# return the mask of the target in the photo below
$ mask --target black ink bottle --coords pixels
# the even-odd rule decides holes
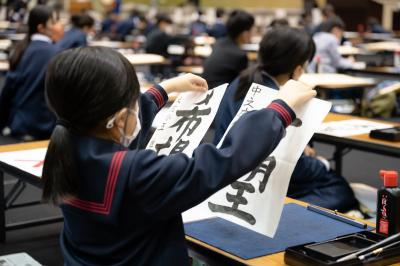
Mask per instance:
[[[382,235],[389,236],[394,234],[400,232],[400,189],[398,186],[398,175],[397,171],[391,171],[381,170],[380,175],[383,180],[384,184],[382,188],[378,190],[377,205],[377,210],[376,231]]]

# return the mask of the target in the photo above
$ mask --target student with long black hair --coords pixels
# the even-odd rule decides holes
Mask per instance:
[[[218,143],[221,138],[239,109],[248,90],[253,82],[278,90],[290,79],[298,80],[309,62],[315,54],[315,45],[311,37],[301,30],[283,26],[270,29],[265,35],[260,43],[259,54],[259,63],[255,66],[250,68],[245,71],[229,85],[224,96],[214,122],[216,132],[215,135],[214,143]],[[288,192],[288,196],[324,207],[344,211],[352,210],[358,207],[358,203],[354,196],[353,192],[344,178],[332,171],[328,170],[324,163],[313,156],[308,156],[303,154],[299,160],[293,172]],[[258,130],[258,124],[253,125],[254,130]]]
[[[64,36],[57,44],[62,50],[67,49],[81,47],[87,45],[87,40],[89,35],[95,31],[94,27],[95,21],[90,15],[85,13],[82,13],[71,16],[71,21],[72,27],[66,32]]]
[[[160,156],[152,150],[141,149],[154,117],[166,101],[168,92],[194,90],[206,91],[208,87],[205,80],[189,73],[163,82],[143,94],[139,93],[139,85],[134,68],[120,53],[107,48],[86,47],[68,50],[61,53],[50,63],[46,79],[46,94],[48,102],[59,120],[51,137],[44,164],[42,179],[44,183],[43,198],[61,204],[64,220],[64,227],[60,241],[66,265],[189,265],[184,235],[181,212],[191,208],[258,165],[278,144],[285,130],[295,117],[292,108],[303,104],[315,95],[315,90],[294,81],[281,90],[277,100],[267,108],[244,115],[231,130],[221,148],[208,144],[199,145],[191,158],[181,153],[168,156]],[[257,131],[250,129],[253,124],[259,124]]]
[[[51,39],[52,35],[52,28],[56,22],[55,17],[51,8],[44,6],[37,6],[30,11],[28,22],[28,33],[24,39],[12,51],[9,58],[10,70],[7,75],[4,87],[0,96],[0,133],[17,137],[25,140],[34,139],[45,139],[49,137],[55,124],[55,118],[46,105],[44,95],[44,78],[47,65],[50,59],[56,54],[57,50]]]

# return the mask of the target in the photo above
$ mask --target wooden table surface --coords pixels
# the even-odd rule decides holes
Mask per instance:
[[[381,52],[386,51],[393,52],[397,50],[400,50],[400,40],[399,42],[389,41],[385,41],[383,42],[378,42],[370,43],[366,44],[363,46],[366,50],[374,52]]]
[[[186,236],[186,239],[192,243],[199,245],[217,253],[246,265],[257,266],[261,266],[270,265],[274,266],[281,265],[286,265],[284,262],[284,252],[281,252],[248,260],[245,260],[209,245],[196,239]],[[295,203],[303,206],[307,206],[308,204],[304,202],[289,198],[286,198],[285,203]],[[363,221],[364,222],[371,226],[375,226],[374,223],[366,222],[368,221]],[[361,221],[363,220],[359,219],[357,220]]]
[[[352,136],[340,137],[341,138],[360,141],[363,142],[377,144],[393,148],[398,148],[400,153],[400,142],[394,142],[370,138],[368,133],[365,134],[355,135]],[[380,120],[363,118],[349,115],[338,114],[334,113],[329,113],[326,117],[324,121],[325,122],[339,121],[343,121],[351,119],[360,119],[367,120],[375,122],[383,123],[387,123],[389,127],[391,125],[400,126],[400,123],[388,122],[387,122]]]
[[[359,87],[367,87],[375,85],[376,81],[370,78],[354,77],[349,75],[332,73],[305,73],[300,77],[300,81],[313,86],[323,89],[343,89]]]
[[[43,148],[48,146],[49,141],[47,140],[43,141],[39,141],[27,142],[15,144],[4,145],[0,145],[0,152],[9,152],[16,151],[33,149],[38,148]]]
[[[115,49],[122,49],[129,48],[130,44],[125,42],[111,41],[90,41],[88,45],[93,47],[100,46],[107,47]]]
[[[169,62],[166,58],[160,55],[155,54],[151,54],[143,53],[141,54],[123,54],[129,61],[132,65],[151,65],[168,64]]]
[[[180,72],[191,73],[195,74],[200,75],[203,73],[203,67],[201,66],[179,66],[178,68],[177,66],[177,71]]]

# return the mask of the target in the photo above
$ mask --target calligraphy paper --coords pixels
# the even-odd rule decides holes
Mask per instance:
[[[146,149],[151,149],[162,155],[166,155],[184,152],[187,156],[192,156],[193,151],[200,143],[205,134],[209,128],[215,116],[228,84],[224,84],[206,92],[188,92],[180,94],[168,110],[163,116],[163,120],[158,122],[158,126],[149,143]]]
[[[321,134],[331,135],[341,137],[351,136],[355,135],[364,134],[368,134],[371,130],[382,129],[393,127],[391,124],[379,123],[371,121],[358,119],[348,119],[350,120],[339,121],[335,121],[323,123],[317,132]]]
[[[297,118],[286,130],[286,134],[273,152],[254,170],[216,193],[199,205],[184,213],[184,221],[194,220],[193,216],[205,218],[216,215],[270,237],[274,236],[280,219],[290,179],[296,163],[310,139],[329,111],[331,106],[328,102],[317,99],[313,99],[296,111]],[[240,117],[247,112],[263,108],[276,98],[277,91],[264,86],[253,83],[246,96],[240,109],[228,128],[227,132]],[[254,125],[254,130],[257,130],[257,125]],[[262,121],[267,123],[272,121]],[[193,213],[202,213],[196,215]]]
[[[37,148],[39,149],[23,150],[22,151],[4,152],[0,153],[0,161],[4,163],[15,167],[36,176],[41,178],[43,168],[43,164],[47,149],[48,148]]]

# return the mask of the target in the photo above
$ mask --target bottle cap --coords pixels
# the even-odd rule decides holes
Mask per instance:
[[[380,170],[380,175],[384,182],[384,187],[397,187],[398,185],[398,175],[397,171]]]

